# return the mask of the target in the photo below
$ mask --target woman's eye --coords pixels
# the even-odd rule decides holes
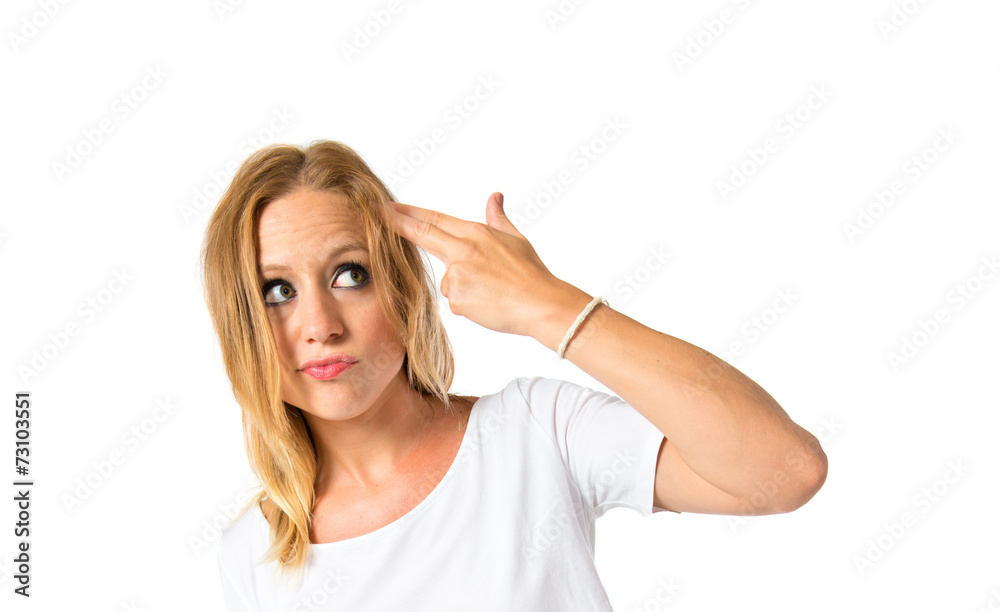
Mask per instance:
[[[288,283],[280,281],[275,281],[264,287],[264,300],[266,304],[280,304],[295,296],[295,291]]]
[[[333,287],[338,288],[359,288],[367,284],[369,280],[367,269],[359,264],[348,264],[339,270],[335,276]],[[263,288],[265,304],[269,306],[279,305],[295,297],[297,293],[289,283],[280,279],[275,279],[265,284]],[[342,284],[339,279],[347,279]]]
[[[367,282],[368,278],[367,270],[363,267],[353,263],[336,275],[335,279],[347,278],[348,285],[339,285],[335,282],[334,287],[344,287],[348,288],[359,287]]]

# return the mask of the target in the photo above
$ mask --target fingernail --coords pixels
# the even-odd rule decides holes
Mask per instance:
[[[503,205],[504,197],[502,193],[499,193],[498,198],[498,202],[501,206]]]

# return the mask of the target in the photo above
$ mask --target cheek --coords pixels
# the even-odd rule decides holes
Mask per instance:
[[[366,343],[370,344],[371,350],[378,354],[384,354],[392,359],[402,359],[403,349],[388,321],[382,313],[380,308],[366,309],[365,313],[359,318],[358,323],[364,331],[362,332],[366,338]]]
[[[292,336],[289,332],[289,323],[276,316],[270,315],[269,320],[271,329],[280,361],[283,369],[287,369],[291,360],[294,355],[293,349]]]

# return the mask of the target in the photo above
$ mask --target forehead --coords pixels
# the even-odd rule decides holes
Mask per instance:
[[[315,191],[300,189],[276,199],[265,205],[259,214],[258,235],[263,236],[293,230],[300,230],[318,223],[338,223],[354,225],[357,220],[353,212],[348,197],[341,194],[327,191]]]
[[[364,228],[353,211],[346,196],[334,192],[298,190],[288,195],[274,200],[263,207],[258,220],[257,230],[258,256],[262,264],[285,255],[294,255],[321,247],[328,247],[347,242],[366,244]]]

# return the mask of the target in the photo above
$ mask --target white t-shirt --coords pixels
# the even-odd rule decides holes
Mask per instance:
[[[310,545],[310,556],[302,584],[277,580],[276,562],[254,566],[269,546],[268,524],[256,505],[222,534],[218,560],[227,612],[301,612],[317,610],[378,611],[431,610],[435,612],[569,610],[576,612],[613,610],[594,564],[595,519],[614,507],[630,507],[645,516],[661,509],[653,507],[653,487],[658,451],[664,435],[622,399],[566,381],[536,377],[512,380],[501,391],[480,397],[473,406],[458,454],[443,478],[416,507],[402,517],[375,531],[342,541]]]

